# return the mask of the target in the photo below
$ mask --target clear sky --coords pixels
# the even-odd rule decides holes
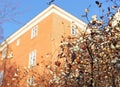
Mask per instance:
[[[15,21],[7,21],[2,24],[2,27],[4,31],[3,33],[4,39],[8,37],[19,29],[28,22],[42,11],[48,7],[50,5],[46,4],[51,0],[1,0],[0,4],[1,3],[3,2],[1,1],[9,1],[11,5],[5,8],[7,8],[7,9],[11,7],[15,7],[12,9],[16,9],[12,11],[10,11],[11,15],[14,20]],[[91,15],[97,14],[101,14],[99,8],[98,10],[96,3],[95,5],[95,0],[57,0],[52,4],[55,4],[64,10],[80,19],[81,20],[86,22],[86,19],[81,17],[84,13],[84,9],[88,7],[90,6],[88,5],[91,5],[90,10],[89,16],[91,17]],[[104,0],[98,0],[100,1],[104,3]],[[105,5],[109,5],[111,4],[107,4]],[[3,3],[6,4],[6,2]]]

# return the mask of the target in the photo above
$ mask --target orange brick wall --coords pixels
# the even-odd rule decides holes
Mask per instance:
[[[70,35],[71,25],[72,22],[68,21],[65,19],[54,13],[53,13],[41,21],[37,24],[39,29],[38,30],[38,35],[32,39],[31,38],[31,30],[32,28],[17,39],[7,46],[9,46],[9,47],[8,51],[12,51],[13,53],[13,58],[11,59],[10,60],[11,63],[13,63],[15,62],[17,66],[24,67],[28,67],[29,57],[29,53],[35,49],[37,50],[37,56],[36,61],[37,59],[36,63],[40,66],[37,66],[38,72],[43,72],[46,65],[53,64],[57,59],[57,55],[59,48],[62,35],[63,36],[65,36]],[[16,46],[17,40],[20,40],[20,42],[19,46]]]

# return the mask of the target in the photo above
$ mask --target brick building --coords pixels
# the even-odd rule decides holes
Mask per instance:
[[[0,49],[1,53],[0,70],[1,70],[0,77],[0,84],[4,83],[8,86],[6,87],[11,87],[9,82],[6,81],[6,84],[3,79],[3,83],[1,78],[6,79],[2,77],[6,75],[4,74],[7,73],[7,68],[8,68],[10,64],[16,67],[26,68],[30,69],[34,69],[36,66],[39,72],[43,73],[45,66],[52,64],[57,60],[57,54],[58,52],[61,39],[62,36],[65,36],[70,35],[76,37],[81,34],[79,33],[83,31],[84,31],[86,26],[86,24],[80,20],[70,14],[58,7],[54,5],[49,6],[49,7],[39,14],[29,22],[9,37],[1,44],[1,48]],[[29,79],[29,83],[32,84],[32,80],[34,79]],[[25,83],[24,81],[24,86],[21,87],[24,87],[27,83],[27,79]]]

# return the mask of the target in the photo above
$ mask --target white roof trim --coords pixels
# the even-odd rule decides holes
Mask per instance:
[[[60,16],[71,22],[74,21],[75,22],[77,26],[79,26],[83,29],[85,29],[86,25],[85,23],[72,15],[63,10],[55,5],[51,4],[53,5],[50,6],[45,10],[39,14],[29,22],[26,24],[21,28],[9,37],[1,44],[2,47],[5,43],[6,41],[8,45],[9,44],[11,43],[18,38],[23,34],[29,30],[35,25],[42,20],[48,16],[52,13],[55,13]],[[3,46],[0,50],[2,50],[2,48],[4,48]]]

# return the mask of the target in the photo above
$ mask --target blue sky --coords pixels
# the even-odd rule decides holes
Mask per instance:
[[[50,5],[46,4],[51,0],[23,0],[25,1],[21,0],[4,0],[2,1],[7,1],[11,3],[11,6],[8,8],[13,7],[15,7],[15,10],[10,12],[12,17],[13,19],[14,17],[14,21],[7,21],[2,24],[3,31],[4,31],[3,33],[4,39],[8,37],[15,32],[24,25],[37,15],[42,11],[48,7]],[[95,14],[101,15],[99,14],[101,14],[99,9],[97,7],[95,3],[95,0],[57,0],[52,4],[55,4],[69,13],[75,16],[81,20],[86,22],[86,19],[81,17],[84,13],[84,9],[88,7],[90,5],[91,5],[90,10],[89,17],[90,17]],[[104,0],[99,0],[102,2],[104,2]],[[109,5],[111,4],[105,4],[105,6]],[[6,2],[3,3],[6,4]]]

